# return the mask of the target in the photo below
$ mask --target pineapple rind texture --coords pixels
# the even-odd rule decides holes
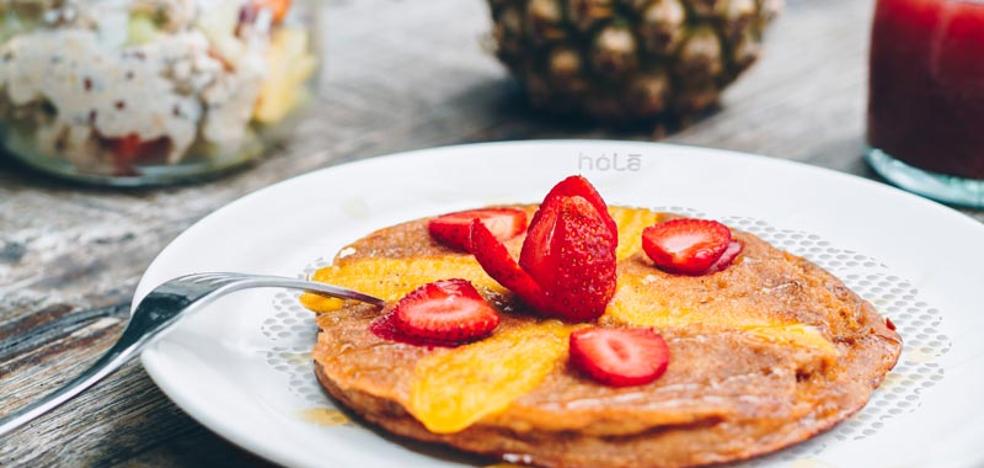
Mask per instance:
[[[759,58],[764,29],[782,10],[783,0],[488,0],[491,8],[497,56],[520,82],[534,108],[554,113],[584,115],[603,122],[624,123],[663,119],[685,119],[717,104],[722,90]]]

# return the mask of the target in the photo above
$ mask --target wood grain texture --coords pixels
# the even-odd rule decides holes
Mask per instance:
[[[160,250],[181,231],[212,210],[244,194],[300,173],[344,162],[397,151],[466,142],[538,138],[598,138],[651,139],[651,132],[603,129],[532,115],[503,69],[481,45],[490,23],[483,0],[337,0],[323,2],[329,19],[325,32],[325,75],[313,117],[295,129],[294,138],[255,167],[209,184],[161,189],[122,191],[74,186],[27,172],[0,157],[0,415],[48,391],[84,367],[115,340],[125,321],[129,300],[140,274]],[[866,79],[867,37],[873,2],[857,0],[792,0],[769,36],[764,59],[726,93],[722,110],[670,137],[666,141],[746,151],[806,162],[873,178],[861,159]],[[166,399],[134,362],[96,388],[18,433],[0,440],[0,465],[44,466],[51,465],[255,466],[265,463],[203,429]],[[984,222],[984,212],[966,212]]]

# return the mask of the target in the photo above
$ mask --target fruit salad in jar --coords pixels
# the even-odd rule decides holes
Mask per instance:
[[[309,96],[318,61],[313,51],[313,13],[302,2],[287,0],[0,0],[0,135],[7,153],[37,168],[76,179],[122,185],[134,185],[175,182],[220,171],[248,161],[260,155],[273,134]]]

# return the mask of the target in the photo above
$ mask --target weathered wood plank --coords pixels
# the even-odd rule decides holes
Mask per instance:
[[[325,2],[330,16],[326,31],[326,75],[311,118],[296,129],[294,138],[255,168],[209,184],[153,190],[113,190],[72,186],[27,172],[0,159],[0,415],[44,393],[77,372],[109,346],[122,329],[130,296],[140,275],[154,256],[177,234],[210,211],[246,193],[297,174],[338,163],[386,153],[463,142],[536,138],[609,138],[650,139],[649,131],[605,129],[530,114],[517,88],[479,43],[489,24],[483,0],[436,0],[422,1],[362,0]],[[852,0],[793,0],[770,35],[764,59],[726,93],[723,109],[666,140],[745,151],[797,160],[872,177],[860,158],[863,136],[868,23],[873,2]],[[162,395],[135,362],[96,388],[21,432],[0,440],[0,465],[40,466],[56,464],[185,466],[195,464],[244,466],[265,464],[194,423]],[[984,213],[966,211],[983,222]]]

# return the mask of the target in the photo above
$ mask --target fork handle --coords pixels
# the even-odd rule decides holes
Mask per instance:
[[[385,304],[383,300],[365,294],[331,285],[275,276],[257,275],[238,275],[235,282],[197,298],[192,299],[168,287],[172,282],[165,283],[157,288],[142,301],[137,308],[147,313],[134,313],[119,340],[111,348],[80,375],[69,381],[57,390],[0,419],[0,437],[10,433],[28,422],[66,402],[120,368],[143,349],[151,341],[175,322],[178,315],[174,311],[186,312],[206,305],[220,296],[239,290],[253,288],[276,287],[304,290],[338,298],[355,300],[381,306]]]
[[[28,422],[70,400],[102,379],[119,369],[142,349],[146,344],[148,340],[146,335],[139,336],[129,324],[118,342],[114,345],[81,374],[67,382],[55,391],[17,410],[10,414],[0,418],[0,437],[10,433]]]

